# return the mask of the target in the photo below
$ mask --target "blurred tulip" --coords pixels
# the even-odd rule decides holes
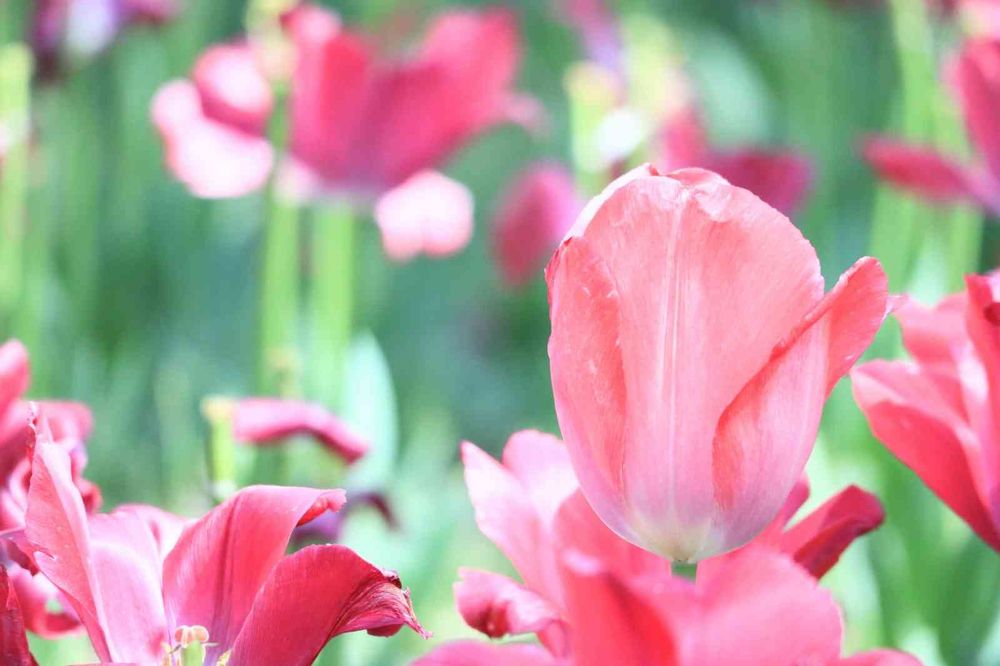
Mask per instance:
[[[558,18],[577,32],[588,60],[602,65],[612,71],[622,71],[624,67],[623,58],[623,44],[616,17],[604,0],[552,0],[553,10]]]
[[[164,142],[166,164],[170,171],[197,196],[208,198],[223,198],[243,195],[262,187],[269,177],[274,159],[273,150],[265,134],[273,103],[271,90],[252,48],[248,44],[234,43],[212,46],[199,58],[192,72],[192,80],[175,80],[161,87],[153,101],[152,118]]]
[[[875,361],[861,365],[852,372],[853,392],[876,437],[920,478],[993,549],[1000,551],[1000,439],[995,420],[1000,401],[1000,274],[967,277],[967,291],[950,297],[931,310],[911,302],[898,309],[895,314],[903,329],[904,342],[913,361]]]
[[[950,71],[954,90],[962,108],[967,132],[981,159],[981,163],[970,165],[962,164],[927,147],[915,147],[892,139],[881,137],[868,137],[863,146],[863,155],[880,177],[892,184],[935,202],[965,201],[973,203],[1000,217],[1000,120],[995,112],[1000,105],[1000,39],[981,38],[968,41]]]
[[[789,220],[745,190],[733,186],[711,172],[691,168],[663,176],[648,164],[620,178],[589,204],[547,268],[552,329],[549,352],[557,416],[584,494],[602,519],[623,538],[673,560],[694,561],[744,545],[773,520],[800,475],[812,449],[826,395],[871,342],[886,313],[886,278],[877,260],[860,259],[825,297],[816,252]]]
[[[69,457],[42,436],[35,446],[23,550],[64,594],[83,623],[100,661],[161,663],[167,652],[183,655],[189,646],[205,651],[205,664],[228,658],[235,664],[310,664],[330,639],[340,634],[364,629],[375,635],[389,635],[406,625],[423,634],[396,575],[376,568],[343,546],[313,546],[285,556],[292,529],[329,510],[337,510],[344,502],[343,491],[288,487],[254,486],[245,489],[186,528],[164,558],[148,517],[129,507],[87,518],[78,491],[71,485]]]
[[[369,443],[354,432],[334,415],[318,404],[298,400],[271,398],[246,398],[236,402],[232,416],[233,434],[236,440],[255,445],[271,445],[294,436],[308,436],[320,442],[333,454],[341,458],[348,464],[355,462],[367,452]]]
[[[840,658],[841,620],[831,596],[817,587],[812,577],[823,574],[853,539],[881,522],[881,510],[875,498],[851,487],[787,531],[786,524],[809,493],[804,483],[797,486],[780,518],[757,541],[740,550],[699,564],[697,582],[671,576],[669,563],[617,537],[598,519],[577,489],[567,451],[556,437],[526,430],[510,437],[500,464],[468,442],[462,447],[466,479],[480,529],[508,556],[524,583],[490,572],[463,570],[455,589],[458,608],[469,625],[496,639],[509,634],[536,633],[545,649],[526,645],[492,646],[469,641],[445,645],[416,662],[416,666],[484,666],[496,664],[595,666],[599,664],[700,666],[825,664],[830,665],[866,664],[886,666],[914,666],[918,661],[891,650],[869,653],[845,660]]]
[[[0,531],[18,530],[24,527],[31,468],[29,444],[32,438],[31,421],[35,417],[49,433],[57,446],[69,456],[72,483],[80,494],[86,511],[93,512],[99,508],[101,497],[99,488],[81,476],[88,460],[84,444],[91,431],[91,416],[88,408],[82,404],[53,402],[30,403],[21,399],[30,382],[30,371],[27,351],[19,341],[11,340],[0,346],[0,460]],[[17,561],[6,561],[9,583],[19,597],[19,604],[29,630],[45,638],[54,638],[79,630],[81,622],[71,610],[55,610],[62,600],[59,591],[45,578],[23,567]]]
[[[557,162],[540,162],[530,166],[520,173],[502,196],[501,203],[493,222],[493,241],[494,255],[501,276],[508,285],[519,286],[531,280],[543,267],[570,228],[583,206],[582,197],[578,194],[571,172]]]
[[[36,0],[32,19],[31,42],[36,60],[37,74],[44,79],[51,79],[59,76],[63,70],[65,57],[90,57],[108,48],[124,29],[137,24],[161,24],[172,20],[180,11],[179,0]]]
[[[716,172],[734,185],[751,191],[773,207],[790,216],[802,206],[810,190],[813,178],[811,165],[807,158],[793,151],[752,148],[742,148],[729,151],[717,151],[709,148],[699,114],[690,106],[686,106],[671,114],[661,129],[659,166],[668,171],[688,167],[700,167]]]

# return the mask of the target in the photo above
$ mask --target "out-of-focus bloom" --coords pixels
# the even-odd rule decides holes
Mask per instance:
[[[25,625],[18,599],[5,568],[0,567],[0,600],[3,604],[0,614],[0,655],[4,664],[8,666],[37,666],[37,662],[32,655],[29,648],[25,629]]]
[[[894,313],[902,327],[904,340],[912,361],[874,361],[861,365],[852,372],[853,392],[876,437],[920,478],[991,547],[1000,551],[1000,437],[995,420],[1000,401],[1000,274],[967,277],[967,291],[949,297],[931,310],[910,301]]]
[[[797,486],[780,519],[754,543],[738,551],[699,564],[697,582],[671,576],[669,563],[617,537],[598,519],[577,489],[567,452],[557,438],[528,430],[511,437],[500,464],[469,443],[463,446],[467,483],[480,528],[512,561],[524,584],[498,574],[464,569],[455,590],[459,610],[470,625],[491,637],[535,632],[544,647],[529,645],[491,645],[469,641],[445,645],[415,663],[420,666],[481,666],[500,664],[595,666],[599,664],[688,666],[791,665],[797,664],[911,666],[917,661],[895,652],[875,652],[844,660],[839,657],[842,628],[838,610],[829,594],[817,587],[812,575],[820,575],[855,537],[879,524],[882,511],[876,499],[852,487],[788,530],[784,526],[807,495],[805,485]]]
[[[750,193],[705,170],[688,169],[662,175],[647,164],[621,177],[588,205],[547,268],[552,329],[549,352],[557,417],[584,494],[600,517],[624,539],[677,561],[693,561],[728,551],[753,539],[775,516],[801,474],[812,448],[828,392],[871,342],[887,311],[887,282],[879,262],[867,257],[854,265],[827,296],[815,251],[788,219]]]
[[[177,0],[36,0],[31,29],[31,43],[35,56],[38,75],[46,80],[59,75],[63,67],[64,57],[89,57],[107,49],[123,30],[133,25],[142,24],[158,25],[172,20],[179,12],[180,6]]]
[[[66,452],[71,462],[71,478],[88,512],[96,511],[100,504],[101,496],[98,487],[81,476],[88,459],[83,445],[91,430],[91,417],[88,408],[82,404],[59,402],[28,403],[21,398],[31,382],[27,351],[19,341],[11,340],[0,347],[0,463],[0,531],[18,530],[24,526],[31,466],[28,446],[32,436],[30,423],[34,413],[50,432],[57,446]],[[61,596],[56,588],[43,576],[35,575],[17,561],[7,560],[5,564],[11,587],[15,590],[28,628],[40,636],[54,638],[80,629],[79,620],[71,610],[55,610]]]
[[[260,188],[268,179],[274,161],[273,150],[265,134],[273,103],[271,88],[250,45],[241,42],[212,46],[200,57],[194,67],[191,80],[176,80],[168,83],[156,93],[152,108],[152,118],[164,142],[166,163],[171,172],[197,196],[212,198],[240,196]]]
[[[493,251],[500,274],[507,284],[517,286],[529,281],[545,264],[570,228],[583,206],[583,199],[578,193],[571,173],[561,164],[554,162],[540,162],[530,166],[520,173],[504,193],[493,223]]]
[[[604,0],[552,0],[553,10],[558,18],[577,32],[588,60],[602,65],[612,71],[620,71],[624,68],[622,40],[617,20],[612,11]]]
[[[376,635],[391,635],[406,625],[423,634],[397,576],[369,564],[344,546],[311,546],[286,557],[285,553],[293,528],[343,504],[343,491],[288,487],[253,486],[245,489],[186,528],[166,554],[147,513],[128,507],[88,518],[71,479],[69,457],[42,436],[35,445],[25,533],[18,543],[39,568],[64,594],[85,627],[98,658],[104,662],[171,663],[192,639],[204,646],[207,664],[228,657],[235,664],[310,664],[331,637],[362,629]]]
[[[1000,39],[981,38],[968,41],[950,71],[953,86],[962,109],[967,132],[981,159],[980,163],[965,165],[928,147],[916,147],[885,137],[873,137],[866,140],[863,147],[864,157],[882,178],[899,187],[915,193],[931,201],[942,202],[965,201],[978,205],[996,216],[1000,216],[1000,122],[995,111],[1000,105]]]
[[[331,452],[350,464],[361,458],[368,450],[370,444],[334,415],[318,404],[298,400],[271,398],[245,398],[236,402],[232,415],[234,436],[238,441],[259,445],[273,445],[293,436],[305,436],[313,438],[321,443]]]
[[[741,148],[723,151],[715,151],[708,145],[700,117],[691,105],[685,105],[669,116],[661,128],[659,166],[667,171],[688,167],[700,167],[716,172],[736,186],[749,190],[769,204],[787,215],[793,214],[803,203],[811,187],[813,176],[810,161],[800,154],[790,150],[773,150],[758,148]]]

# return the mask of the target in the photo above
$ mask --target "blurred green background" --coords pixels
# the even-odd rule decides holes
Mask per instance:
[[[31,396],[82,399],[95,411],[88,475],[102,486],[108,504],[149,501],[194,516],[209,507],[203,449],[207,431],[199,405],[208,394],[253,395],[259,255],[266,205],[264,195],[219,202],[194,200],[162,167],[161,145],[148,118],[151,95],[167,79],[185,75],[203,47],[241,33],[246,9],[243,0],[189,0],[178,21],[162,29],[131,29],[104,54],[79,64],[61,80],[34,88],[23,280],[4,332],[29,344],[34,371]],[[376,442],[376,453],[349,474],[306,472],[314,452],[303,442],[292,447],[300,482],[386,490],[402,518],[402,530],[389,534],[375,515],[354,514],[344,541],[381,566],[398,569],[424,625],[436,634],[429,644],[406,632],[388,640],[356,635],[337,640],[323,657],[330,664],[402,664],[440,641],[471,635],[452,606],[451,587],[458,565],[507,570],[508,564],[475,528],[456,457],[461,438],[498,453],[508,434],[528,426],[557,433],[548,374],[546,294],[541,275],[523,290],[509,291],[498,279],[489,244],[489,222],[506,182],[533,158],[552,157],[570,163],[569,105],[562,80],[567,67],[583,56],[573,31],[554,19],[547,1],[515,1],[525,44],[520,87],[540,98],[551,116],[551,129],[543,138],[505,127],[470,144],[445,169],[476,194],[476,234],[469,248],[454,258],[393,264],[384,258],[374,224],[361,225],[355,260],[356,318],[343,413]],[[857,155],[857,141],[866,132],[890,130],[907,138],[963,150],[963,137],[955,108],[940,85],[936,65],[961,37],[954,26],[929,22],[918,0],[845,8],[815,0],[636,0],[611,3],[621,15],[655,17],[668,26],[697,85],[713,143],[722,146],[750,143],[795,146],[813,159],[817,179],[808,204],[795,221],[817,247],[828,279],[834,279],[858,257],[872,252],[885,261],[895,290],[910,289],[929,302],[961,284],[961,272],[992,267],[997,235],[989,228],[979,250],[980,215],[970,210],[932,209],[881,189]],[[826,581],[844,608],[848,653],[880,645],[912,650],[929,665],[1000,664],[1000,561],[909,472],[873,441],[845,385],[834,392],[810,468],[815,503],[848,483],[857,483],[881,496],[889,516],[883,529],[857,543]],[[348,0],[329,3],[350,23],[376,28],[400,9],[425,17],[455,2]],[[29,2],[0,0],[0,36],[6,43],[19,38]],[[84,640],[38,647],[42,664],[86,660]],[[889,323],[872,354],[898,355],[896,324]]]

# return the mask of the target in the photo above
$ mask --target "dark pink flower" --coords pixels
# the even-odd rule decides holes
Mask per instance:
[[[1000,122],[995,111],[1000,103],[1000,38],[982,37],[967,42],[949,71],[953,88],[962,109],[967,133],[978,154],[979,160],[971,164],[964,164],[929,147],[913,146],[890,138],[871,137],[863,144],[863,155],[880,177],[893,184],[933,202],[947,202],[962,201],[974,203],[994,215],[1000,215]]]
[[[561,164],[554,162],[539,162],[528,167],[520,173],[502,196],[501,203],[493,222],[493,251],[500,274],[507,284],[518,287],[540,273],[543,267],[570,228],[583,207],[583,199],[578,193],[571,173]]]
[[[1000,274],[967,277],[967,291],[950,297],[931,310],[910,301],[894,313],[902,327],[904,343],[913,360],[905,361],[875,361],[863,364],[852,372],[854,395],[876,437],[923,480],[932,491],[994,549],[1000,551],[1000,437],[995,420],[1000,399]]]
[[[22,615],[18,597],[5,569],[0,565],[0,600],[3,604],[0,614],[0,656],[5,666],[38,666],[30,651],[27,639],[24,619]]]
[[[233,414],[233,434],[238,441],[259,445],[273,445],[293,436],[307,436],[315,439],[324,445],[328,450],[348,463],[353,463],[363,456],[369,448],[369,442],[355,433],[337,417],[318,404],[299,400],[261,397],[241,399],[236,403]]]
[[[292,529],[326,511],[338,509],[344,502],[344,491],[262,486],[248,487],[185,528],[164,557],[164,531],[153,528],[162,522],[131,506],[88,517],[71,479],[69,457],[42,435],[35,446],[23,549],[66,598],[85,627],[99,659],[106,662],[162,663],[167,649],[176,651],[186,634],[207,636],[207,664],[229,655],[235,665],[310,664],[330,639],[342,633],[364,630],[376,635],[389,635],[406,625],[423,634],[397,577],[370,564],[342,545],[311,546],[290,555],[285,555]]]

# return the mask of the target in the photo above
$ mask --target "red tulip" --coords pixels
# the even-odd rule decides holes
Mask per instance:
[[[771,150],[756,148],[744,148],[728,151],[716,151],[708,145],[698,113],[692,107],[686,107],[671,115],[661,130],[660,165],[667,171],[688,167],[700,167],[716,172],[734,185],[751,191],[773,207],[788,215],[793,214],[803,203],[810,189],[813,177],[811,163],[803,156],[790,150]]]
[[[85,627],[98,658],[105,662],[162,663],[168,649],[173,654],[194,638],[204,644],[208,664],[230,654],[232,664],[311,664],[330,637],[363,629],[377,635],[389,635],[406,625],[423,634],[411,608],[409,598],[394,574],[376,568],[342,545],[312,546],[286,556],[287,541],[296,525],[309,521],[327,509],[336,510],[344,501],[343,491],[288,487],[253,486],[245,489],[186,528],[164,557],[163,533],[153,528],[149,514],[129,507],[87,518],[78,492],[72,485],[68,455],[41,436],[35,446],[23,550],[62,592]]]
[[[912,357],[911,361],[875,361],[861,365],[852,372],[853,392],[876,437],[920,478],[990,546],[1000,552],[1000,435],[994,420],[1000,403],[1000,305],[1000,274],[967,277],[967,291],[948,298],[931,310],[911,302],[895,311],[903,330],[904,342]]]
[[[862,258],[825,297],[816,253],[789,220],[748,192],[707,171],[690,169],[664,176],[646,165],[619,179],[589,204],[547,268],[552,328],[549,351],[557,416],[584,494],[602,519],[624,539],[675,560],[692,561],[730,550],[754,538],[775,516],[799,477],[811,451],[825,399],[835,383],[869,345],[886,312],[886,278],[877,260]]]
[[[50,432],[58,447],[67,453],[71,462],[71,478],[88,512],[96,511],[101,501],[99,488],[81,476],[88,459],[83,445],[91,431],[91,416],[86,406],[74,403],[45,402],[31,404],[21,399],[30,384],[30,371],[27,351],[19,341],[11,340],[0,346],[0,531],[18,530],[24,527],[31,467],[28,445],[32,436],[30,425],[33,413]],[[53,609],[59,604],[61,595],[48,580],[22,566],[22,561],[5,561],[9,584],[16,593],[28,629],[44,638],[54,638],[80,630],[80,621],[73,613]]]
[[[6,569],[0,566],[0,598],[3,602],[3,607],[0,611],[0,656],[6,666],[38,666],[30,651],[25,630],[25,625],[18,599],[11,584]]]
[[[191,80],[175,80],[160,88],[153,102],[152,117],[165,145],[165,158],[169,170],[197,196],[209,198],[241,196],[260,188],[268,179],[274,159],[272,148],[266,136],[266,129],[273,103],[271,90],[253,50],[249,44],[235,43],[212,46],[200,57],[194,68]]]
[[[297,400],[270,398],[247,398],[237,401],[233,415],[233,432],[236,439],[243,442],[260,445],[271,445],[293,436],[309,436],[321,442],[328,450],[348,463],[353,463],[362,457],[369,448],[368,442],[320,405]]]
[[[561,164],[554,162],[538,162],[521,172],[503,195],[501,205],[496,214],[493,225],[493,243],[496,262],[504,281],[510,285],[517,286],[529,281],[544,265],[572,225],[583,206],[583,202],[575,186],[572,174]]]
[[[467,481],[480,529],[508,556],[524,582],[487,572],[463,570],[455,591],[459,610],[469,624],[491,637],[535,632],[545,649],[527,645],[492,646],[469,641],[445,645],[416,663],[420,666],[483,666],[494,664],[589,666],[598,664],[704,666],[810,663],[836,665],[862,663],[900,666],[917,664],[912,658],[893,652],[876,652],[845,660],[840,659],[841,621],[830,595],[816,587],[813,577],[823,574],[852,539],[881,521],[881,510],[874,498],[852,487],[788,530],[784,527],[809,492],[801,483],[772,527],[746,548],[699,564],[697,583],[671,576],[669,563],[615,536],[597,517],[577,489],[568,454],[557,438],[526,430],[511,437],[500,464],[469,443],[462,446]]]
[[[968,41],[951,70],[954,88],[963,111],[967,131],[982,160],[968,166],[927,147],[915,147],[889,138],[875,137],[867,139],[863,147],[864,157],[880,177],[896,186],[912,192],[933,202],[967,201],[980,206],[994,215],[1000,216],[1000,121],[995,112],[1000,104],[1000,39],[981,38]]]

